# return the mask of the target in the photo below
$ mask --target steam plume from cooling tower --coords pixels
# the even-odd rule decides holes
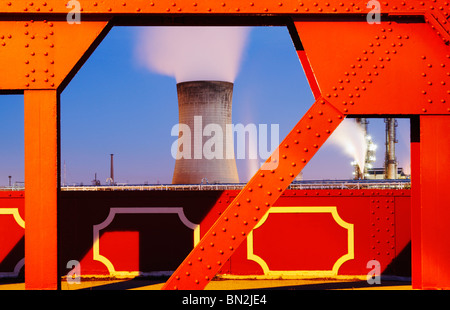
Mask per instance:
[[[239,70],[243,53],[247,40],[250,31],[248,27],[144,27],[139,35],[139,43],[137,51],[139,59],[147,68],[156,73],[174,77],[178,83],[187,81],[208,80],[213,80],[229,82],[234,82]]]
[[[332,134],[329,140],[332,143],[342,148],[342,151],[351,157],[355,161],[356,161],[360,169],[360,171],[364,171],[365,161],[365,155],[367,151],[367,142],[365,138],[365,134],[363,129],[352,119],[345,119]]]

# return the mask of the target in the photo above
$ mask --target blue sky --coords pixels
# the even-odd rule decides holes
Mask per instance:
[[[95,173],[103,185],[109,174],[109,153],[115,153],[115,180],[120,183],[170,183],[175,162],[171,155],[171,145],[177,139],[171,135],[171,130],[178,120],[176,82],[174,78],[153,73],[136,62],[135,51],[137,43],[137,28],[115,26],[61,95],[61,161],[66,163],[66,179],[69,184],[80,183],[89,184]],[[233,106],[233,123],[280,124],[280,142],[304,114],[314,101],[287,29],[283,27],[259,27],[252,28],[239,73],[234,83]],[[23,96],[19,95],[0,96],[0,186],[7,185],[9,174],[14,181],[23,181]],[[336,179],[351,178],[352,169],[350,165],[351,158],[346,155],[336,146],[326,143],[304,170],[303,174],[305,179]],[[382,119],[372,119],[368,129],[378,147],[376,167],[382,167],[384,153],[384,124]],[[397,154],[401,166],[407,164],[409,148],[409,121],[400,120]],[[247,181],[251,175],[249,161],[237,160],[238,172],[242,182]]]

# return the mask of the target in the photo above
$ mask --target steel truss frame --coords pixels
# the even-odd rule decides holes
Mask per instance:
[[[366,16],[373,13],[373,7],[367,8],[365,1],[323,0],[259,0],[244,2],[237,0],[212,1],[204,0],[134,0],[81,1],[81,24],[69,24],[65,17],[72,11],[60,0],[9,0],[0,2],[0,93],[25,93],[25,150],[26,214],[25,273],[27,289],[59,289],[57,233],[57,214],[60,172],[59,163],[59,98],[62,91],[112,27],[118,25],[287,25],[316,101],[283,141],[268,161],[253,177],[166,283],[164,289],[200,289],[204,288],[334,130],[346,116],[411,117],[412,136],[411,149],[413,180],[412,230],[413,288],[450,288],[450,252],[450,236],[448,227],[450,198],[446,191],[450,179],[447,167],[450,157],[449,119],[450,111],[450,60],[448,19],[450,6],[445,0],[393,0],[380,2],[381,24],[368,24]]]

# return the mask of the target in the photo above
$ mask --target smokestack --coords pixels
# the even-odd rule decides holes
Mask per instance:
[[[115,185],[114,176],[114,171],[113,158],[114,154],[110,154],[110,177],[106,179],[106,183],[109,183],[111,185]]]
[[[179,116],[179,135],[177,153],[172,184],[228,183],[239,183],[238,175],[234,155],[234,146],[233,139],[227,137],[227,124],[231,125],[233,83],[220,81],[191,81],[177,84]],[[214,154],[213,158],[204,151],[212,150]],[[186,125],[183,129],[181,123]],[[188,127],[188,132],[184,131]]]
[[[397,122],[395,118],[385,118],[386,128],[386,141],[385,164],[385,179],[397,179],[397,165],[395,153],[395,143],[397,143],[396,136],[396,132]]]
[[[359,179],[364,179],[367,171],[367,165],[366,167],[368,157],[367,151],[364,155],[364,164],[363,171],[361,171],[361,169],[358,164],[354,164],[354,179],[358,180]],[[355,120],[362,130],[364,135],[364,139],[367,140],[368,130],[368,121],[364,118],[356,118]]]
[[[113,184],[114,184],[114,165],[113,158],[114,154],[110,154],[111,158],[110,169],[110,177]]]

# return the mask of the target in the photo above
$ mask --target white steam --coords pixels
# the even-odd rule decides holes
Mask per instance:
[[[351,157],[355,161],[356,161],[360,169],[360,171],[364,171],[365,162],[365,158],[367,150],[367,142],[365,138],[365,134],[363,129],[352,119],[345,119],[338,127],[333,133],[329,139],[330,142],[340,147],[342,151]]]
[[[246,27],[145,27],[139,32],[137,51],[138,58],[143,65],[155,73],[173,77],[179,82],[201,80],[216,80],[234,82],[239,70],[250,29]]]

